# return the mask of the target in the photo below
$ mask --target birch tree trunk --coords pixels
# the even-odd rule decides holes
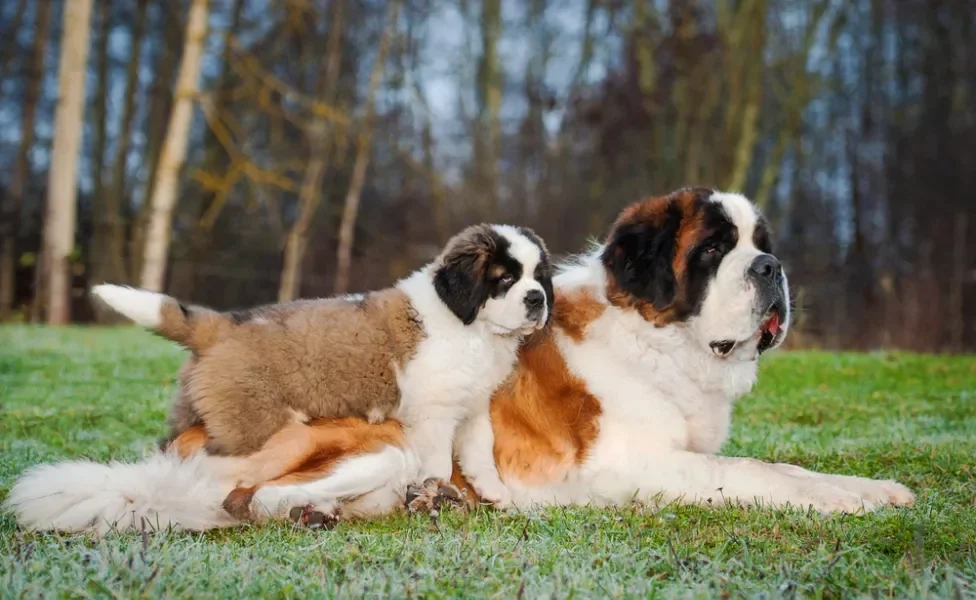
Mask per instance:
[[[373,120],[375,116],[375,96],[383,76],[387,51],[395,31],[400,0],[392,0],[387,24],[381,37],[377,57],[371,70],[364,114],[357,137],[357,152],[350,184],[345,198],[344,207],[340,228],[337,255],[337,270],[333,290],[333,294],[343,294],[348,290],[352,251],[354,241],[355,225],[366,174],[371,154]]]
[[[50,2],[38,5],[37,21],[26,82],[26,86],[21,117],[21,138],[6,200],[0,197],[0,237],[2,241],[0,252],[0,321],[6,320],[9,316],[15,299],[15,280],[16,242],[19,226],[24,189],[30,170],[30,152],[35,136],[35,117],[44,71],[44,62],[51,12]]]
[[[317,117],[310,133],[310,157],[301,189],[299,214],[288,235],[278,296],[280,302],[291,301],[300,295],[302,266],[307,248],[309,230],[316,211],[321,201],[321,186],[329,161],[329,151],[333,146],[328,139],[328,127],[323,117]],[[341,48],[343,9],[344,0],[334,0],[332,22],[330,30],[325,72],[320,84],[319,96],[327,103],[334,104],[337,97],[336,90],[341,63]]]
[[[150,201],[150,209],[140,286],[151,291],[162,291],[164,282],[171,231],[173,209],[175,204],[180,172],[185,159],[192,115],[193,101],[197,88],[201,61],[207,29],[208,11],[208,0],[193,0],[188,21],[184,50],[180,65],[174,104],[161,154],[154,191]]]
[[[63,28],[59,72],[59,98],[56,113],[46,212],[44,224],[42,266],[47,296],[47,323],[54,325],[66,324],[70,319],[70,256],[74,246],[79,147],[83,129],[83,114],[85,94],[85,78],[89,43],[92,0],[74,0],[65,4],[63,11]]]

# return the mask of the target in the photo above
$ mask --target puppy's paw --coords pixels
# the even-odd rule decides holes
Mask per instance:
[[[290,520],[297,526],[312,529],[324,529],[328,530],[333,528],[337,525],[341,518],[341,508],[337,505],[326,507],[317,507],[313,505],[306,505],[291,508],[288,515]]]
[[[463,507],[465,494],[449,482],[435,478],[426,479],[421,485],[414,485],[408,486],[406,494],[406,506],[410,514],[425,513],[435,517],[443,506]]]

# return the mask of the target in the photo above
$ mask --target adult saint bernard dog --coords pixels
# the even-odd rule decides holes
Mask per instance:
[[[755,385],[759,355],[782,344],[791,322],[787,279],[771,248],[767,223],[747,198],[705,189],[686,189],[631,205],[619,215],[603,245],[561,268],[554,280],[555,302],[549,327],[530,336],[520,350],[516,372],[495,392],[489,408],[458,433],[454,483],[501,506],[524,508],[546,505],[618,504],[632,501],[810,507],[826,513],[868,511],[886,505],[911,505],[915,495],[897,482],[812,472],[796,466],[716,454],[727,439],[733,403]],[[161,501],[146,511],[162,521],[193,530],[239,523],[241,518],[293,517],[309,523],[384,514],[402,507],[404,493],[416,476],[419,461],[395,419],[376,424],[344,418],[315,424],[318,460],[299,465],[281,478],[243,489],[227,479],[215,458],[196,451],[203,443],[188,433],[176,441],[187,461],[170,460],[156,478],[187,489],[186,500],[172,507]],[[471,465],[495,466],[500,479],[489,489],[473,489],[464,474]],[[50,509],[39,519],[22,509],[18,514],[22,523],[50,527],[57,519]],[[476,448],[479,440],[492,439],[493,451],[466,457],[463,447]],[[432,493],[452,494],[442,487]]]

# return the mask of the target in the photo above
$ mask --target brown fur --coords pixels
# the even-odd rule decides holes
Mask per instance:
[[[511,477],[529,484],[544,484],[558,480],[574,465],[585,460],[591,443],[595,440],[599,431],[597,421],[602,411],[599,401],[588,391],[584,382],[570,373],[551,333],[541,332],[528,340],[521,350],[517,370],[513,378],[493,395],[490,411],[495,435],[494,451],[496,464],[502,478]],[[578,317],[596,314],[592,299],[577,294],[566,296],[557,292],[554,314],[573,315],[578,319],[567,319],[572,328],[566,333],[572,338],[582,322]],[[557,318],[553,331],[563,329]]]
[[[193,424],[204,423],[210,436],[209,451],[224,455],[244,455],[257,451],[275,434],[304,414],[310,417],[356,416],[373,420],[389,416],[397,407],[401,398],[395,376],[395,366],[403,367],[426,334],[404,292],[390,289],[367,295],[362,301],[341,298],[293,302],[220,317],[223,325],[208,316],[201,327],[206,331],[213,327],[224,328],[218,340],[186,360],[180,372],[180,387],[171,412],[174,437]],[[164,330],[171,319],[183,319],[182,315],[170,314],[160,329]],[[194,336],[212,335],[205,331]]]

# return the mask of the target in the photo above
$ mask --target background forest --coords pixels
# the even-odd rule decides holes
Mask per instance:
[[[220,308],[382,287],[426,262],[455,230],[475,221],[515,222],[534,227],[556,253],[578,253],[629,202],[691,184],[742,190],[767,211],[800,308],[793,346],[974,351],[976,335],[976,3],[965,0],[0,0],[0,320],[110,323],[87,299],[88,286],[103,281],[140,285]]]

